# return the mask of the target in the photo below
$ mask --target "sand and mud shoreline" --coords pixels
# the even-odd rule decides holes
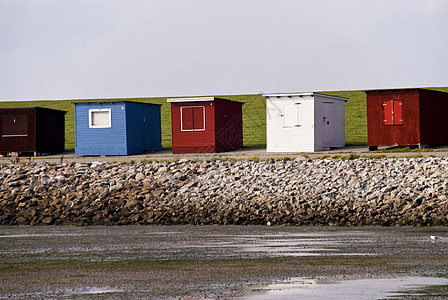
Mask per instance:
[[[228,299],[237,297],[250,298],[268,292],[265,287],[272,283],[289,282],[294,278],[306,278],[320,281],[354,283],[359,279],[387,279],[411,277],[447,278],[448,266],[446,259],[448,252],[448,229],[444,227],[366,227],[276,226],[214,226],[94,226],[86,227],[64,226],[0,226],[0,298],[21,299],[76,298],[90,293],[89,299],[115,298],[120,299]],[[428,295],[442,295],[448,292],[447,286],[435,280],[431,289],[423,291]],[[441,236],[437,241],[431,240],[430,235]]]

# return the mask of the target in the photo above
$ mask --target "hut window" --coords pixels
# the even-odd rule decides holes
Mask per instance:
[[[181,107],[181,131],[205,131],[205,106],[190,106],[188,107]]]
[[[403,123],[402,104],[403,106],[402,100],[386,100],[383,102],[384,116],[384,120],[383,120],[385,125],[402,125]]]
[[[300,105],[302,103],[295,103],[293,104],[283,104],[283,111],[281,117],[282,115],[283,123],[283,127],[296,127],[300,126],[300,117],[299,119]]]
[[[110,128],[111,126],[111,109],[109,108],[107,109],[89,109],[89,127],[92,128]]]
[[[2,137],[24,137],[28,136],[28,115],[3,115],[1,119],[2,119]]]

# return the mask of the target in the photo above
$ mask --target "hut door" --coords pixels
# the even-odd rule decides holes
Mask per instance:
[[[143,127],[144,143],[144,147],[147,147],[151,145],[152,143],[153,135],[151,131],[149,114],[146,112],[144,113],[143,122]]]
[[[332,102],[323,102],[323,120],[322,118],[323,126],[323,142],[324,146],[330,146],[333,144],[334,132],[334,103]]]
[[[224,107],[224,124],[223,131],[224,131],[222,135],[223,141],[232,145],[235,143],[235,138],[237,138],[237,122],[235,121],[235,117],[234,108],[232,107]]]

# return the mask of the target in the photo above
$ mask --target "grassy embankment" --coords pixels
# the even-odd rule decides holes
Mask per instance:
[[[160,97],[156,98],[137,98],[115,99],[64,100],[54,101],[42,101],[0,102],[0,107],[30,107],[37,106],[63,110],[67,111],[65,119],[66,134],[65,151],[74,151],[75,145],[74,112],[73,102],[82,102],[99,101],[97,102],[123,100],[162,104],[161,110],[162,128],[162,146],[165,148],[171,148],[171,126],[170,105],[166,101],[167,97]],[[256,94],[254,95],[232,95],[218,96],[225,98],[245,102],[243,106],[243,115],[244,147],[265,147],[266,141],[266,111],[265,99],[262,95]],[[354,91],[328,91],[323,93],[337,96],[350,98],[346,106],[346,145],[367,145],[366,99],[365,92],[358,90]],[[448,87],[432,88],[431,89],[448,92]]]

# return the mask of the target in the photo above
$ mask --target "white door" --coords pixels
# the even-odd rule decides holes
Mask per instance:
[[[323,120],[322,118],[323,126],[323,141],[324,147],[330,147],[333,145],[334,133],[334,102],[323,102]]]

